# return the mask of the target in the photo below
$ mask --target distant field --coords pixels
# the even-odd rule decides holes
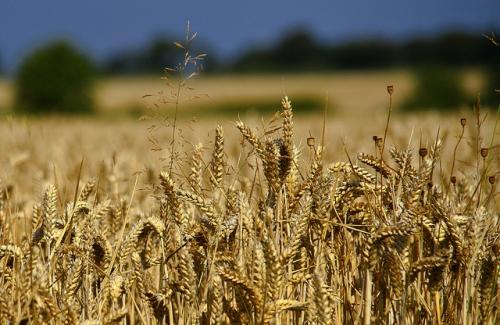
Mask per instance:
[[[322,107],[328,95],[329,106],[338,114],[376,114],[385,110],[387,103],[386,85],[391,84],[395,86],[394,104],[397,106],[413,89],[411,74],[405,70],[392,70],[388,71],[367,71],[320,74],[238,75],[203,76],[199,79],[190,81],[189,86],[195,89],[181,94],[183,99],[180,109],[198,113],[201,109],[213,109],[227,113],[229,109],[241,113],[257,105],[279,105],[279,98],[285,93],[298,102],[320,103]],[[97,86],[97,103],[100,111],[104,113],[138,113],[147,108],[159,103],[159,96],[169,91],[159,76],[145,76],[147,77],[111,78],[101,80]],[[0,109],[4,110],[11,107],[13,88],[10,82],[0,79]],[[480,87],[481,77],[477,71],[469,70],[463,72],[466,88],[472,93]],[[169,109],[173,105],[163,104],[162,108]]]
[[[114,121],[84,117],[74,118],[12,119],[0,118],[0,164],[3,168],[0,172],[0,178],[14,180],[24,189],[21,196],[35,198],[47,180],[53,176],[53,167],[57,170],[62,183],[74,182],[82,157],[85,157],[85,174],[97,175],[103,162],[119,164],[120,175],[130,182],[133,173],[150,168],[159,170],[165,162],[160,157],[166,158],[169,153],[165,150],[158,152],[155,147],[168,148],[171,138],[171,127],[162,127],[150,133],[151,126],[159,124],[158,120],[139,121],[130,119],[120,119]],[[471,112],[461,112],[450,114],[439,114],[432,112],[416,113],[393,116],[388,134],[390,146],[395,145],[401,148],[409,146],[416,150],[421,146],[429,147],[434,140],[439,127],[441,136],[445,141],[446,147],[444,154],[446,167],[457,137],[460,133],[460,117],[466,117],[469,122],[466,135],[472,138],[474,127],[474,118]],[[345,160],[346,156],[342,143],[345,142],[349,153],[356,157],[356,152],[373,152],[372,135],[382,136],[387,115],[384,111],[376,116],[336,115],[332,114],[327,117],[325,137],[325,160],[330,161]],[[184,120],[178,124],[182,137],[179,142],[182,151],[191,152],[194,144],[201,142],[205,145],[207,154],[213,146],[214,129],[218,124],[223,126],[226,137],[226,143],[231,159],[237,160],[237,154],[242,138],[235,126],[236,116],[215,116],[210,119],[202,119],[198,121]],[[298,146],[308,157],[307,138],[313,136],[319,143],[322,132],[323,117],[321,113],[295,117],[295,138]],[[271,120],[271,116],[263,117],[257,114],[240,117],[251,126],[260,132]],[[495,119],[490,115],[483,126],[484,141],[488,142],[491,137]],[[470,144],[464,142],[460,155],[464,155],[470,148]],[[496,155],[496,164],[500,168],[500,155]],[[456,166],[460,170],[467,167],[461,163]],[[157,144],[150,143],[150,137],[156,138]],[[496,137],[500,136],[498,129]],[[182,158],[188,160],[188,156]]]

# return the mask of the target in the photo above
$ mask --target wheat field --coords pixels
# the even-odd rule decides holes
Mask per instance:
[[[81,119],[4,120],[1,127],[0,244],[0,317],[3,323],[110,324],[496,324],[500,322],[499,306],[500,202],[498,188],[500,160],[495,116],[476,109],[446,116],[429,113],[424,116],[394,115],[391,120],[378,112],[364,119],[334,116],[294,116],[294,105],[286,96],[276,114],[265,118],[247,116],[242,120],[200,121],[182,121],[172,135],[172,125],[153,121],[113,123]]]

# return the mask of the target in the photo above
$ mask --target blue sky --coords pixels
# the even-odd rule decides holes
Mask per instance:
[[[257,43],[264,44],[273,42],[285,32],[298,26],[306,27],[321,39],[340,40],[366,36],[380,36],[402,39],[417,34],[429,34],[452,28],[476,30],[500,29],[500,0],[381,0],[377,1],[367,0],[336,1],[332,0],[290,0],[286,1],[258,0],[245,1],[237,0],[199,0],[183,1],[149,0],[88,0],[82,1],[60,0],[1,0],[0,11],[0,63],[10,71],[31,48],[53,38],[67,37],[98,59],[102,59],[119,50],[143,46],[156,35],[165,34],[182,35],[187,21],[191,22],[193,30],[198,32],[201,39],[220,55],[230,57]]]

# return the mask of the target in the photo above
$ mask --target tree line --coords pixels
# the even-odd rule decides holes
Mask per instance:
[[[265,46],[252,46],[232,60],[219,58],[214,52],[209,51],[204,67],[205,72],[263,72],[341,70],[350,69],[373,69],[412,66],[446,66],[457,67],[470,65],[487,66],[499,61],[497,51],[493,50],[494,45],[480,32],[449,31],[435,36],[421,36],[403,40],[396,40],[376,38],[357,39],[340,42],[320,41],[306,30],[296,30],[285,35],[275,43]],[[173,45],[173,40],[168,38],[157,38],[141,49],[116,53],[103,64],[104,71],[113,74],[144,74],[161,72],[163,67],[172,66],[179,61],[181,53]]]
[[[500,62],[499,58],[500,48],[497,44],[483,36],[464,33],[450,33],[427,39],[421,38],[398,43],[380,40],[369,40],[333,45],[318,42],[303,30],[289,35],[279,42],[266,48],[253,48],[232,62],[224,63],[212,55],[205,63],[206,72],[285,72],[322,70],[387,68],[407,65],[412,68],[416,84],[416,92],[402,107],[409,109],[424,109],[428,108],[455,109],[466,104],[470,99],[461,80],[458,67],[472,65],[482,68],[485,81],[481,95],[488,107],[493,108],[498,107],[499,94],[496,90],[500,89]],[[165,39],[157,39],[150,46],[138,51],[126,52],[111,58],[99,67],[84,53],[65,41],[52,42],[37,49],[24,58],[15,76],[15,111],[26,113],[91,113],[94,108],[94,101],[91,95],[95,80],[105,74],[143,74],[160,73],[165,67],[174,67],[183,59],[184,51],[175,48],[172,41]],[[192,49],[193,55],[197,55],[198,50]]]
[[[439,66],[457,67],[464,66],[480,66],[487,67],[498,63],[498,51],[493,49],[494,45],[479,31],[450,31],[432,36],[418,36],[403,40],[399,40],[370,37],[339,42],[320,41],[305,29],[299,29],[286,34],[274,43],[266,45],[251,45],[239,55],[232,59],[220,58],[215,51],[211,51],[209,44],[200,44],[191,50],[196,53],[203,52],[208,54],[204,61],[203,68],[205,73],[255,72],[316,71],[359,69],[378,69],[400,67]],[[95,65],[104,74],[120,75],[127,74],[160,74],[163,68],[174,66],[182,60],[183,53],[175,47],[173,37],[161,36],[153,39],[146,45],[136,49],[129,49],[118,51]],[[0,58],[0,75],[2,72],[2,63]],[[484,34],[492,34],[491,29]]]

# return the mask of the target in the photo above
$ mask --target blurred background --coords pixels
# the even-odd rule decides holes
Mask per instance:
[[[438,110],[456,110],[470,107],[480,92],[484,107],[497,108],[499,101],[493,90],[500,87],[500,49],[492,41],[500,31],[500,2],[496,0],[413,1],[407,2],[393,0],[373,2],[320,0],[313,3],[302,1],[273,2],[258,0],[250,2],[223,1],[133,1],[107,2],[92,0],[82,2],[54,1],[49,2],[31,1],[4,1],[0,15],[0,114],[89,113],[114,117],[139,117],[150,107],[172,108],[169,99],[176,88],[160,79],[167,75],[175,80],[176,72],[164,68],[180,69],[186,53],[193,57],[203,53],[196,62],[185,69],[184,79],[194,70],[202,73],[186,83],[186,91],[182,92],[181,116],[207,117],[215,112],[231,116],[248,112],[265,113],[277,109],[281,95],[287,93],[294,100],[296,111],[303,114],[323,110],[327,97],[330,111],[339,114],[376,114],[387,107],[386,85],[395,85],[395,107],[401,111]],[[188,20],[191,34],[197,32],[196,38],[187,47],[186,34]]]

